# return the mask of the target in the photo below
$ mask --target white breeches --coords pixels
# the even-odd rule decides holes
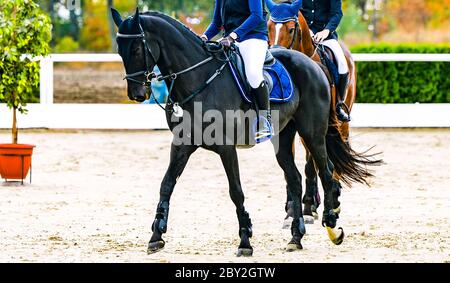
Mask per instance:
[[[338,64],[338,68],[339,74],[345,74],[349,72],[349,69],[347,63],[346,58],[342,49],[340,45],[337,40],[333,39],[328,39],[330,40],[324,40],[321,45],[324,45],[330,48],[333,52],[336,58]]]
[[[339,74],[345,74],[349,72],[349,69],[347,63],[346,58],[342,49],[342,48],[337,40],[333,39],[328,39],[330,40],[324,40],[321,44],[326,46],[330,48],[333,52],[336,58],[338,64],[338,68]],[[312,31],[310,31],[312,36],[314,35]]]
[[[244,62],[247,79],[249,83],[252,88],[258,88],[264,80],[263,71],[264,63],[266,55],[268,48],[268,44],[266,41],[258,39],[249,39],[242,42],[236,43],[239,48],[241,54]]]

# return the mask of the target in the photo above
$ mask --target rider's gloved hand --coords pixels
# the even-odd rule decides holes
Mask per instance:
[[[204,42],[208,41],[208,37],[204,34],[200,36],[203,41]]]
[[[324,29],[324,30],[315,34],[313,38],[315,43],[320,43],[324,40],[327,39],[330,34],[330,30],[326,29]]]
[[[236,41],[229,35],[229,36],[224,37],[220,39],[219,40],[218,42],[226,48],[230,48],[233,43]]]

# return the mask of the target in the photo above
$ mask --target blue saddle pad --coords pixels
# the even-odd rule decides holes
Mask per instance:
[[[274,103],[286,103],[290,101],[293,97],[294,89],[292,80],[288,72],[281,62],[275,60],[272,64],[264,66],[264,76],[268,86],[269,86],[270,97],[270,101]],[[248,90],[250,89],[247,82],[244,82],[233,64],[229,63],[235,81],[242,97],[247,103],[252,103],[251,95],[249,95]]]

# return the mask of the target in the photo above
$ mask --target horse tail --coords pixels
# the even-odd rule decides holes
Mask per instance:
[[[372,171],[367,168],[369,166],[377,166],[383,164],[383,160],[374,158],[381,153],[368,154],[371,148],[364,152],[360,153],[357,152],[352,149],[349,143],[343,136],[340,130],[340,123],[337,118],[335,107],[332,106],[330,110],[330,118],[328,130],[326,136],[326,146],[328,155],[334,166],[334,175],[336,174],[347,185],[351,186],[351,183],[355,182],[369,185],[367,178],[373,177]],[[331,105],[335,105],[336,97],[336,91],[332,91],[332,101]]]

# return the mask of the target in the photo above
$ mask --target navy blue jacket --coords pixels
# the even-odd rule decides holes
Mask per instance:
[[[266,21],[267,13],[265,9],[265,4],[264,0],[215,0],[214,17],[205,34],[210,40],[219,33],[223,28],[224,32],[224,36],[226,36],[233,32],[237,33],[239,42],[253,38],[265,40],[268,41],[268,30]]]
[[[337,39],[336,30],[343,16],[342,7],[342,0],[303,0],[302,9],[302,13],[306,20],[308,24],[310,29],[315,33],[319,32],[325,29],[330,30],[330,35],[328,39],[332,38]]]

